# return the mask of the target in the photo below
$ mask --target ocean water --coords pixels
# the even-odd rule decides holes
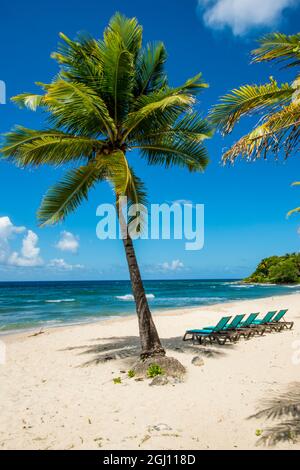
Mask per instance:
[[[33,328],[94,321],[110,317],[123,316],[135,313],[135,307],[129,281],[73,281],[71,282],[0,282],[0,334],[12,330]],[[259,298],[277,295],[289,294],[293,292],[300,292],[300,286],[250,285],[242,285],[239,281],[219,280],[181,280],[161,281],[145,281],[145,286],[149,303],[152,310],[158,310],[194,306],[202,306],[237,300]]]

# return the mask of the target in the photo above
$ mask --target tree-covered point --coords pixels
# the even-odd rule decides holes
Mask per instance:
[[[262,260],[253,274],[244,280],[244,282],[249,283],[265,283],[288,284],[295,284],[300,283],[300,253],[293,253],[291,254],[287,254],[283,256],[273,256]]]

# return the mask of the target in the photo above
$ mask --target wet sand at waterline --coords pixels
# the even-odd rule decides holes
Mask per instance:
[[[41,335],[29,331],[0,337],[6,346],[6,361],[0,367],[0,449],[242,449],[255,448],[267,429],[285,420],[285,416],[272,422],[264,417],[248,418],[264,408],[265,399],[279,396],[291,389],[300,376],[300,294],[289,295],[154,313],[155,321],[168,355],[175,357],[187,368],[187,375],[184,383],[150,386],[151,380],[137,381],[126,374],[136,360],[139,349],[138,330],[135,316],[105,320],[95,323],[45,329]],[[222,346],[195,346],[181,341],[185,330],[213,324],[223,315],[246,314],[256,311],[264,312],[288,307],[287,319],[295,321],[294,329],[265,335],[245,342],[242,338],[237,344]],[[294,444],[291,439],[287,439],[276,448],[300,449],[300,444]],[[203,357],[204,365],[195,367],[191,362],[196,355]],[[115,377],[121,377],[121,384],[112,382]],[[298,393],[300,397],[300,380]]]

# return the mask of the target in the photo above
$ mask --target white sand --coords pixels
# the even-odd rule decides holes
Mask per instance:
[[[7,362],[0,367],[0,448],[5,449],[233,449],[255,448],[258,440],[255,432],[273,424],[263,419],[246,419],[262,407],[262,399],[282,392],[293,382],[299,379],[300,364],[292,360],[293,356],[297,359],[296,342],[300,340],[300,294],[284,296],[155,314],[157,327],[169,354],[179,359],[189,370],[184,384],[149,387],[149,379],[139,383],[119,371],[129,370],[138,353],[137,322],[135,317],[103,321],[98,323],[44,330],[44,334],[33,336],[29,332],[1,337],[7,345]],[[224,314],[249,313],[289,307],[287,319],[295,320],[294,330],[269,334],[246,341],[242,339],[234,346],[193,347],[181,341],[184,330],[212,324]],[[203,368],[191,365],[191,359],[200,352],[205,362]],[[300,445],[287,442],[277,447],[299,449]],[[119,359],[102,362],[103,357],[116,355]],[[122,384],[114,384],[112,378],[122,376]]]

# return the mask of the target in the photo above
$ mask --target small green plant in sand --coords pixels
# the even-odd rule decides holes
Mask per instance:
[[[131,369],[127,371],[129,372],[127,374],[129,379],[130,378],[134,378],[135,376],[135,371]]]
[[[255,431],[255,435],[258,437],[260,437],[263,433],[264,432],[260,429],[258,429]]]
[[[159,375],[163,375],[164,374],[164,370],[157,364],[152,364],[148,367],[147,371],[147,375],[149,378],[153,378]]]
[[[121,384],[122,383],[121,378],[122,377],[117,377],[113,378],[114,385],[115,384]]]

